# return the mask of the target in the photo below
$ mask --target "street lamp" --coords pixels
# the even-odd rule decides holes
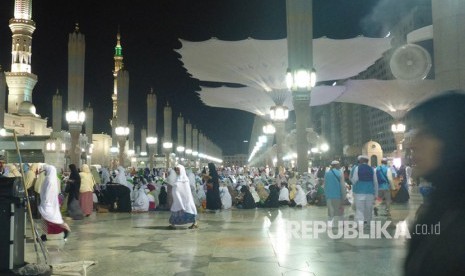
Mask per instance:
[[[127,127],[120,126],[115,128],[115,133],[118,137],[120,149],[119,152],[119,164],[124,167],[124,152],[126,140],[126,138],[129,134],[129,131],[130,133],[129,127]]]
[[[398,133],[404,133],[406,129],[406,126],[402,123],[395,123],[391,125],[391,129],[393,133],[397,134]]]
[[[273,126],[274,125],[270,123],[268,124],[264,126],[263,125],[263,130],[264,134],[270,135],[275,133],[276,132],[276,128]]]
[[[171,142],[164,142],[162,146],[163,146],[164,149],[168,149],[167,150],[172,148],[173,147],[173,143]]]
[[[156,145],[158,141],[157,137],[153,136],[150,136],[146,138],[146,142],[149,146],[150,156],[150,168],[154,168],[154,150],[153,150],[155,143]],[[148,154],[146,153],[145,153],[146,155]]]
[[[83,111],[69,110],[71,111],[67,111],[65,116],[67,121],[69,125],[69,129],[71,137],[71,147],[70,152],[71,162],[75,164],[76,166],[80,166],[80,160],[81,150],[79,144],[79,136],[82,129],[82,125],[85,121],[85,112]]]
[[[289,115],[289,111],[287,107],[279,105],[278,105],[270,108],[270,114],[271,120],[279,122],[283,122],[283,121],[287,120],[287,119]]]
[[[398,157],[401,158],[402,158],[402,154],[401,153],[403,149],[402,148],[402,143],[404,139],[404,135],[406,128],[405,124],[404,124],[400,122],[397,122],[391,125],[391,127],[392,132],[393,132],[396,144],[396,152]]]
[[[296,90],[309,90],[314,87],[315,87],[317,79],[316,75],[316,71],[314,68],[310,70],[303,68],[301,68],[293,71],[289,68],[286,73],[286,84],[288,89],[293,91]]]

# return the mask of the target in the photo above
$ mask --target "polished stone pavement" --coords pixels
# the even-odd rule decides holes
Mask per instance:
[[[287,275],[401,275],[401,269],[405,254],[407,241],[405,237],[394,239],[370,239],[350,238],[330,239],[325,232],[316,239],[303,237],[289,237],[289,221],[297,223],[304,221],[326,221],[327,208],[311,206],[301,209],[294,208],[242,210],[233,209],[214,213],[200,213],[199,229],[191,230],[181,226],[176,230],[167,230],[169,212],[95,214],[81,221],[69,221],[73,232],[65,243],[60,235],[50,236],[46,244],[49,254],[49,264],[85,260],[98,262],[87,270],[87,275],[252,275]],[[421,202],[420,196],[414,192],[408,204],[392,205],[392,221],[396,222],[410,221]],[[31,240],[26,245],[26,261],[33,263],[37,261]],[[379,216],[374,219],[384,221],[387,217]],[[406,223],[400,223],[395,227],[400,227]]]

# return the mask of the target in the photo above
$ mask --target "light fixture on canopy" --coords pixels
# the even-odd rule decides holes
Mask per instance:
[[[278,105],[270,108],[270,114],[271,120],[276,121],[286,121],[289,115],[289,111],[287,107],[286,106],[282,106]]]

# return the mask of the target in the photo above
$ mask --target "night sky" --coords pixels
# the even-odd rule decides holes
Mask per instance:
[[[261,39],[280,39],[286,37],[285,0],[136,0],[132,1],[98,0],[67,1],[59,0],[33,0],[33,18],[37,28],[33,35],[32,72],[37,75],[39,80],[33,91],[33,102],[42,117],[52,118],[51,100],[57,88],[63,96],[64,111],[67,103],[67,48],[68,34],[74,30],[74,23],[79,22],[81,31],[86,37],[85,91],[84,102],[86,106],[90,102],[94,109],[94,133],[111,132],[109,122],[112,112],[111,96],[113,89],[114,50],[117,30],[120,24],[125,68],[130,73],[130,87],[129,118],[136,126],[136,144],[139,144],[140,128],[146,125],[146,95],[152,86],[158,97],[158,136],[162,137],[163,129],[162,109],[167,100],[173,108],[173,122],[180,113],[222,148],[225,154],[246,153],[246,148],[242,141],[250,137],[253,115],[242,111],[206,107],[200,100],[195,92],[199,87],[199,81],[189,77],[173,49],[182,47],[178,38],[197,41],[205,40],[214,37],[225,40],[238,40],[250,37]],[[383,36],[390,26],[399,16],[398,7],[410,7],[414,3],[428,0],[314,0],[314,37],[348,38],[362,34],[366,36]],[[9,19],[13,17],[14,0],[1,0],[0,5],[0,63],[5,71],[9,71],[11,63],[11,32],[8,26]]]

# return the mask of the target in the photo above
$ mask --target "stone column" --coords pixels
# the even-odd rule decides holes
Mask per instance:
[[[313,47],[312,43],[313,35],[313,25],[312,27],[313,13],[312,8],[313,0],[286,0],[287,30],[288,56],[288,62],[289,70],[294,73],[298,70],[307,70],[309,73],[313,68]],[[308,171],[308,162],[307,158],[308,144],[306,130],[309,126],[308,122],[310,97],[310,84],[307,88],[299,87],[293,87],[293,100],[296,117],[296,136],[297,160],[297,169],[300,174]]]
[[[285,134],[285,122],[279,121],[275,122],[274,121],[274,125],[276,130],[275,134],[276,136],[276,155],[277,161],[276,165],[279,169],[280,166],[284,166],[283,157],[283,146]]]
[[[63,110],[62,97],[59,93],[58,89],[57,88],[56,94],[53,96],[52,101],[52,123],[53,133],[57,133],[61,132],[62,128],[62,122]]]
[[[442,91],[457,89],[465,90],[465,54],[465,33],[463,29],[465,22],[465,1],[461,0],[432,0],[432,15],[434,30],[433,36],[434,46],[434,62],[435,78],[439,85]]]

